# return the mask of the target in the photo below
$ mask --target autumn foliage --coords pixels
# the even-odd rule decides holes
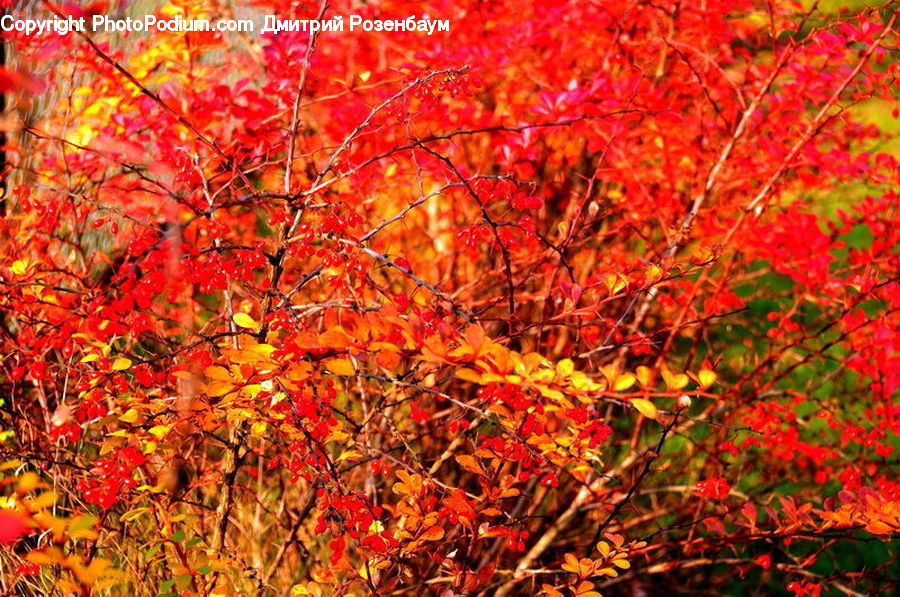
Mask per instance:
[[[897,5],[776,0],[479,2],[474,0],[172,1],[143,3],[4,3],[9,14],[58,15],[140,11],[171,17],[325,19],[340,16],[449,19],[451,32],[334,32],[5,35],[7,62],[2,72],[6,166],[0,245],[0,591],[3,595],[535,595],[577,597],[674,594],[802,596],[888,594],[898,581],[900,384],[900,241]]]

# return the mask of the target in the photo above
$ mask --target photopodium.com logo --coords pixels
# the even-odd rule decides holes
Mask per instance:
[[[429,35],[439,32],[450,32],[450,20],[411,16],[399,19],[368,19],[354,14],[346,18],[341,15],[319,20],[280,19],[275,15],[265,15],[260,28],[252,19],[187,19],[179,15],[167,18],[160,18],[152,14],[140,17],[112,18],[107,15],[94,15],[90,18],[73,16],[42,19],[26,18],[17,18],[12,15],[4,15],[0,21],[0,29],[4,32],[16,32],[26,35],[39,35],[54,34],[62,36],[72,33],[124,33],[141,32],[164,33],[205,32],[253,33],[258,29],[260,34],[287,32],[411,32]]]

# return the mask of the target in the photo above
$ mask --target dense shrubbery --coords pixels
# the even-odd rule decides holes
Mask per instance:
[[[1,557],[3,594],[404,595],[636,595],[657,593],[851,595],[888,591],[896,570],[900,491],[895,475],[900,383],[898,240],[897,62],[896,5],[840,13],[790,1],[617,2],[327,1],[287,4],[257,0],[238,10],[303,19],[359,14],[366,18],[449,18],[450,33],[377,32],[29,36],[9,34],[2,92],[7,93],[7,189],[0,238]],[[234,17],[228,1],[171,0],[158,16]],[[111,13],[116,7],[54,5],[61,14]]]

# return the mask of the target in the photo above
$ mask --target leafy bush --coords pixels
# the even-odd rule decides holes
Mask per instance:
[[[659,593],[845,595],[889,593],[896,576],[900,489],[895,475],[900,389],[898,213],[896,5],[833,11],[786,0],[616,2],[332,1],[301,3],[172,0],[149,7],[159,19],[254,18],[256,32],[8,33],[3,76],[6,184],[0,233],[0,461],[8,461],[0,487],[0,580],[4,594],[265,595],[634,595]],[[127,5],[8,7],[13,16],[127,14]],[[350,30],[350,15],[393,22],[448,20],[450,31]],[[266,14],[304,22],[302,30],[259,33]]]

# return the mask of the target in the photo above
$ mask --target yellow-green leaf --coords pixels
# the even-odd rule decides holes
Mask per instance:
[[[112,371],[123,371],[128,369],[132,366],[132,362],[130,359],[122,357],[117,357],[112,364]]]
[[[561,377],[566,377],[570,376],[574,371],[574,362],[570,359],[562,359],[556,366],[556,373]]]
[[[235,313],[232,318],[235,324],[242,328],[253,329],[258,329],[259,325],[251,316],[245,313],[241,312],[239,313]]]
[[[661,373],[668,389],[673,390],[679,390],[685,387],[690,381],[687,375],[682,373],[674,374],[664,368]]]
[[[14,262],[9,268],[11,272],[17,275],[23,275],[29,269],[30,265],[29,261],[20,259]]]
[[[654,404],[648,400],[644,399],[634,399],[630,402],[634,407],[637,410],[646,417],[652,419],[656,419],[657,415],[657,410]]]
[[[150,511],[150,508],[146,507],[140,507],[129,511],[124,514],[120,517],[120,520],[126,522],[133,520],[139,517],[146,512]]]
[[[637,367],[636,372],[637,378],[641,385],[646,387],[650,384],[652,376],[652,372],[650,368],[642,365]]]
[[[148,431],[149,434],[160,440],[168,434],[172,427],[171,423],[170,425],[159,425],[151,427]]]
[[[714,371],[707,369],[702,369],[698,374],[698,379],[699,383],[702,388],[706,388],[712,385],[716,381],[717,377],[716,373]]]
[[[616,379],[614,385],[614,390],[619,391],[624,391],[628,389],[634,385],[636,381],[636,377],[633,375],[625,373],[627,374],[623,374]]]
[[[364,456],[358,451],[350,449],[352,450],[345,450],[338,456],[337,461],[340,462],[346,460],[358,460]]]
[[[139,411],[133,408],[129,408],[119,419],[120,421],[131,424],[135,423],[139,419],[140,415]]]

